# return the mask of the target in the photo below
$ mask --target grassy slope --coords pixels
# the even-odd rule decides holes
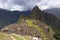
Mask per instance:
[[[22,38],[15,35],[13,35],[11,36],[17,40],[25,40],[23,39]]]
[[[43,29],[44,28],[42,28],[38,25],[37,25],[31,20],[26,20],[26,22],[29,27],[33,27],[40,32],[41,36],[43,39],[44,40],[49,40],[46,33]],[[0,40],[12,40],[7,34],[1,33],[0,34]],[[21,38],[15,35],[12,36],[12,37],[17,40],[22,40],[26,39],[27,40],[32,40],[28,37],[30,36],[25,36]],[[33,34],[34,34],[34,33],[33,32]],[[2,37],[3,37],[3,38],[2,39]],[[22,39],[23,38],[25,39]]]
[[[31,40],[29,36],[22,36],[15,34],[8,35],[8,34],[0,32],[0,40],[15,40],[13,39],[18,40],[25,40],[23,39],[27,40]],[[13,37],[15,39],[10,38]],[[17,36],[16,37],[16,35],[17,35]]]
[[[37,25],[32,22],[34,21],[30,20],[26,20],[26,24],[27,23],[29,27],[34,27],[36,29],[41,33],[41,38],[42,36],[43,40],[48,40],[47,36],[43,29]]]
[[[7,34],[0,32],[0,40],[14,40],[10,38]]]
[[[23,39],[27,40],[31,40],[29,36],[24,36],[20,35],[12,34],[12,38],[13,37],[17,40],[25,40]]]

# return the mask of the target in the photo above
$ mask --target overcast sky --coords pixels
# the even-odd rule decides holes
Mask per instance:
[[[30,10],[35,6],[37,5],[41,10],[44,10],[52,8],[60,8],[60,0],[0,0],[0,8],[11,10],[15,10],[24,11]]]

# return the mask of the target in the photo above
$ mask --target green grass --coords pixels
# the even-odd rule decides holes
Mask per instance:
[[[29,20],[26,20],[26,22],[30,27],[33,26],[34,26],[34,25],[33,21]]]
[[[15,35],[12,35],[14,39],[15,38],[17,40],[23,40],[23,39]]]
[[[19,35],[15,36],[17,35],[15,34],[16,35],[12,34],[12,37],[17,40],[22,40],[26,39],[24,40],[31,40],[30,36],[25,36]],[[18,36],[19,36],[19,37],[18,38]],[[22,38],[23,38],[25,38],[23,39]],[[21,38],[20,38],[20,37],[21,37]]]
[[[26,40],[33,40],[28,36],[27,36],[22,37]]]
[[[48,40],[48,37],[47,39],[46,34],[43,29],[39,26],[35,24],[34,23],[32,20],[26,20],[26,22],[29,27],[33,27],[38,30],[41,34],[41,37],[43,37],[43,40]]]
[[[14,40],[11,38],[9,38],[11,37],[7,34],[0,32],[0,40]]]

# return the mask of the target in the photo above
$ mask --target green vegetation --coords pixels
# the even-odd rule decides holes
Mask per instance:
[[[29,36],[24,36],[23,38],[26,40],[31,40]]]
[[[31,26],[35,26],[33,22],[34,21],[28,20],[26,20],[26,23],[29,25],[27,26],[33,27]]]
[[[41,34],[41,36],[43,39],[44,40],[48,40],[47,34],[46,34],[42,28],[35,24],[34,23],[32,20],[26,20],[26,22],[29,27],[33,27],[38,30]]]
[[[54,37],[57,39],[55,40],[60,40],[60,32],[59,34],[55,34]]]
[[[23,39],[27,40],[31,40],[30,36],[24,36],[20,35],[12,34],[12,37],[17,40],[25,40]]]
[[[9,34],[7,34],[0,32],[0,40],[14,40],[10,38],[11,37],[7,35]]]
[[[11,35],[17,40],[23,40],[23,39],[15,35]]]
[[[18,20],[17,24],[21,24],[22,22],[19,18],[19,22]]]
[[[12,37],[16,40],[25,40],[23,39],[27,40],[31,40],[29,36],[23,36],[25,37],[18,35],[16,37],[16,33],[15,35],[13,34],[9,35],[5,33],[0,32],[0,40],[14,40],[10,37]]]

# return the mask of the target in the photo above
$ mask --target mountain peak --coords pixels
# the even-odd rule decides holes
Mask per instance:
[[[35,6],[32,11],[40,12],[41,11],[38,6]]]
[[[38,18],[38,15],[39,17],[42,13],[42,12],[39,8],[38,6],[35,6],[32,11],[30,15],[31,17]]]
[[[35,6],[34,9],[39,9],[39,7],[37,6]]]

